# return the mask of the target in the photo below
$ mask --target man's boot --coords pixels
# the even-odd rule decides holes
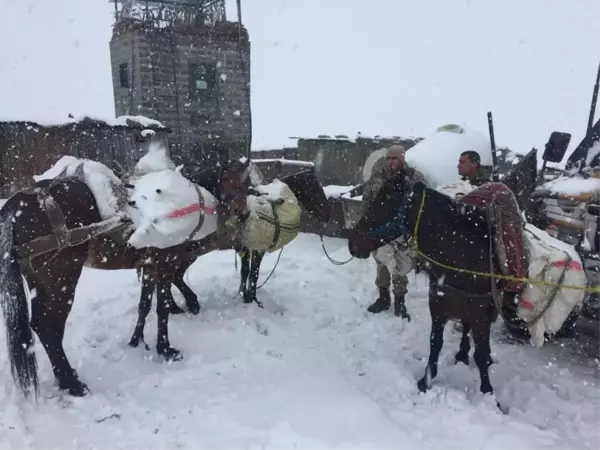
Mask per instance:
[[[379,297],[373,304],[368,307],[367,311],[373,313],[378,313],[389,309],[391,305],[391,297],[389,289],[379,288]]]
[[[406,319],[410,322],[411,319],[409,313],[408,315],[407,309],[405,305],[405,296],[403,295],[395,295],[394,298],[394,310],[395,316],[400,317],[404,319]]]

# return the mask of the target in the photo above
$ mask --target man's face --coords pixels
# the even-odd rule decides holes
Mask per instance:
[[[389,172],[394,173],[400,171],[404,166],[405,162],[405,158],[403,152],[395,152],[389,153],[386,157],[386,167]]]
[[[465,177],[476,176],[478,168],[476,163],[472,162],[467,155],[461,155],[459,159],[458,167],[458,172],[460,176],[467,176]]]

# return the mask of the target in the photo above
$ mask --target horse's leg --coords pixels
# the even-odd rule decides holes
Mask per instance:
[[[168,325],[170,310],[169,305],[173,300],[170,288],[171,288],[172,279],[166,279],[158,277],[156,285],[157,289],[157,341],[156,348],[158,354],[164,357],[168,360],[174,361],[182,359],[181,352],[170,345],[168,334]]]
[[[244,303],[249,303],[256,302],[260,306],[262,305],[257,299],[257,293],[256,295],[258,281],[260,270],[261,263],[265,253],[258,251],[252,251],[251,254],[251,264],[249,281],[248,285],[247,294],[244,299]]]
[[[455,354],[455,363],[463,362],[465,365],[469,365],[470,339],[469,335],[471,328],[470,322],[464,321],[462,323],[462,335],[460,343],[459,351]]]
[[[27,277],[30,288],[35,288],[36,293],[31,302],[32,317],[31,326],[38,336],[47,354],[60,389],[68,390],[69,394],[75,396],[84,396],[89,390],[85,384],[80,381],[76,372],[71,366],[64,351],[63,343],[66,322],[74,300],[76,287],[82,271],[83,264],[87,256],[87,247],[83,245],[69,249],[64,249],[58,258],[50,263],[35,274],[35,278]]]
[[[185,298],[186,306],[189,312],[196,315],[200,312],[201,307],[198,301],[198,297],[190,287],[184,282],[184,276],[189,267],[195,262],[195,258],[179,265],[175,273],[173,283]],[[175,314],[173,311],[173,304],[178,308],[174,301],[171,307],[171,314]]]
[[[473,337],[475,346],[474,359],[479,369],[481,382],[480,388],[481,392],[485,394],[494,392],[490,382],[489,373],[489,367],[493,362],[491,357],[490,334],[490,322],[484,318],[481,320],[473,320],[471,324],[473,333]]]
[[[246,299],[248,287],[248,278],[250,273],[250,269],[251,251],[245,248],[243,246],[239,252],[241,263],[241,271],[240,269],[241,279],[240,286],[238,292],[242,294],[245,303]]]
[[[140,342],[144,343],[146,350],[149,350],[149,346],[144,342],[144,329],[147,317],[151,308],[153,295],[156,287],[154,276],[146,270],[143,270],[141,278],[142,284],[141,294],[138,309],[138,317],[134,332],[129,343],[130,347],[138,347]]]
[[[445,325],[447,321],[446,317],[439,316],[437,317],[432,315],[432,329],[430,337],[430,353],[426,369],[425,374],[418,382],[418,387],[421,392],[425,392],[431,388],[431,382],[437,375],[437,366],[441,350],[443,346],[443,334]]]

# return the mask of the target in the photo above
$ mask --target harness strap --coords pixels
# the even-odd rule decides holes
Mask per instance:
[[[49,191],[41,188],[38,192],[38,200],[42,208],[45,212],[50,223],[55,238],[58,252],[68,246],[69,232],[64,215]]]
[[[198,202],[200,209],[199,219],[197,224],[193,231],[189,235],[187,240],[191,240],[196,233],[201,229],[204,223],[205,218],[204,217],[204,198],[201,191],[199,185],[192,183],[196,191],[198,198]]]
[[[273,215],[275,230],[272,243],[269,249],[273,249],[277,244],[280,237],[281,229],[281,225],[279,217],[275,206],[281,205],[284,201],[280,199],[279,201],[270,201],[271,206]]]

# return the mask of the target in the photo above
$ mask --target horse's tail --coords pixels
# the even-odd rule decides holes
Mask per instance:
[[[4,318],[7,346],[13,379],[19,386],[26,398],[33,390],[36,397],[38,392],[37,361],[33,351],[34,337],[30,325],[29,310],[19,260],[13,247],[13,215],[10,209],[3,208],[0,212],[0,302]]]

